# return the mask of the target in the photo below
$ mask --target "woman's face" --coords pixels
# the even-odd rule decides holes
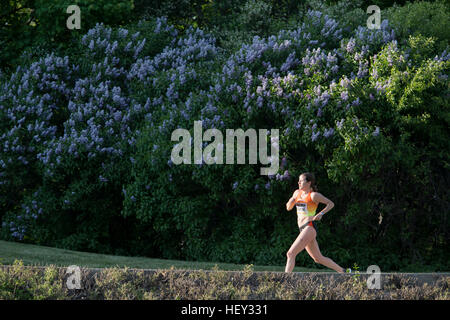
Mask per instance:
[[[304,190],[309,188],[311,183],[312,182],[307,181],[305,176],[301,176],[299,177],[298,186],[299,184],[299,189]]]

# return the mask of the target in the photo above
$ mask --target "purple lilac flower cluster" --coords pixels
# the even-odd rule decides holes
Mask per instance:
[[[326,42],[331,42],[329,43],[338,42],[342,39],[342,28],[340,28],[338,22],[326,14],[323,14],[322,12],[314,10],[308,10],[303,25],[304,28],[308,26],[312,32],[317,33],[318,30],[320,30],[320,41],[322,41],[320,47],[324,46]],[[311,40],[315,42],[309,44],[314,44],[318,43],[318,40]]]
[[[275,176],[276,180],[282,181],[287,180],[289,180],[291,176],[290,175],[288,170],[285,170],[283,174],[282,175],[278,173]]]
[[[186,35],[177,41],[173,41],[173,45],[167,47],[160,53],[153,57],[146,57],[142,59],[138,59],[131,67],[129,74],[127,75],[128,81],[136,78],[145,83],[156,85],[157,78],[156,76],[158,72],[171,70],[172,72],[168,74],[168,80],[173,81],[178,79],[181,84],[185,83],[187,78],[196,79],[196,73],[190,68],[189,64],[193,62],[214,57],[217,53],[217,49],[215,46],[215,39],[198,29],[194,29],[191,27],[186,31]]]
[[[243,108],[250,114],[252,110],[251,102],[255,101],[257,109],[266,106],[273,112],[281,111],[276,108],[282,104],[274,102],[267,102],[272,95],[282,98],[289,99],[295,94],[300,94],[300,88],[296,87],[285,90],[281,84],[290,84],[297,81],[297,77],[292,73],[298,66],[308,64],[315,65],[319,63],[330,69],[330,73],[338,72],[336,50],[324,55],[320,48],[310,51],[311,41],[320,42],[311,38],[311,33],[307,30],[310,25],[305,22],[302,26],[294,30],[282,30],[278,34],[265,39],[255,36],[251,44],[244,44],[239,51],[230,57],[224,65],[220,79],[222,84],[239,79],[243,74],[245,79],[245,89],[247,93],[243,101]],[[321,25],[321,31],[319,35],[321,41],[328,37],[339,40],[342,38],[342,30],[338,28],[337,22],[327,16],[315,11],[308,11],[307,18],[317,26]],[[237,83],[229,85],[231,96],[235,99],[243,95],[242,88]],[[262,57],[280,56],[280,53],[285,53],[285,58],[274,65],[274,61],[268,61]],[[262,74],[253,74],[255,66],[263,65],[265,69]],[[292,113],[290,109],[285,107],[283,114],[288,115]],[[306,57],[300,58],[306,48],[307,52]],[[298,86],[302,85],[304,81],[299,81]],[[255,86],[257,91],[253,93]]]
[[[23,240],[28,231],[30,227],[43,213],[42,202],[35,200],[38,196],[38,191],[36,191],[26,202],[21,204],[21,208],[18,212],[14,219],[3,219],[2,228],[8,230],[11,236],[15,239],[19,240]]]
[[[302,59],[303,71],[305,75],[309,77],[315,74],[322,74],[326,81],[330,75],[334,75],[338,72],[339,68],[338,63],[338,51],[335,49],[328,53],[324,50],[320,48],[316,48],[310,51],[307,47],[305,55]]]
[[[394,30],[389,24],[388,20],[384,19],[380,25],[380,29],[368,29],[367,26],[360,26],[356,29],[354,34],[354,38],[360,48],[364,45],[369,46],[366,48],[372,52],[381,48],[385,44],[390,42],[396,39]]]
[[[0,137],[1,154],[0,161],[0,168],[6,172],[10,171],[10,167],[15,167],[19,164],[25,167],[35,160],[38,147],[45,145],[54,138],[59,127],[54,124],[59,103],[70,96],[70,87],[73,75],[77,68],[69,64],[68,57],[63,58],[57,57],[51,54],[32,64],[27,68],[18,68],[16,72],[12,74],[9,80],[2,85],[0,99],[0,116],[2,123],[9,124],[8,130],[4,131]],[[10,182],[6,174],[1,174],[0,185],[7,187]]]

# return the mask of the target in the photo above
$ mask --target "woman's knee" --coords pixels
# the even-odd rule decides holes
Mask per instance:
[[[294,251],[290,249],[286,254],[287,258],[290,259],[295,259],[296,255],[297,255]]]
[[[317,256],[313,257],[313,259],[315,263],[322,264],[324,262],[325,258],[324,256]]]
[[[287,254],[286,254],[289,259],[291,259],[295,258],[297,254],[303,250],[307,242],[305,241],[308,239],[304,238],[300,238],[298,243],[294,244],[288,251]]]
[[[297,255],[302,249],[302,245],[300,243],[300,248],[298,247],[294,248],[290,248],[287,252],[286,255],[288,259],[295,259],[295,258]]]

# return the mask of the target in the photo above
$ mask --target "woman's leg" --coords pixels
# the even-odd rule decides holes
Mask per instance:
[[[292,272],[295,265],[295,258],[297,254],[303,250],[308,243],[315,239],[316,233],[315,229],[313,227],[307,226],[302,231],[291,246],[287,253],[287,261],[285,269],[285,272]]]
[[[313,258],[315,262],[323,265],[338,272],[339,273],[344,273],[344,269],[335,263],[334,261],[327,257],[324,257],[321,253],[316,239],[314,239],[308,243],[305,248],[309,255]]]

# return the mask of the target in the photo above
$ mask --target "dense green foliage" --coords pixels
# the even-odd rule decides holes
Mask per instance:
[[[0,213],[2,238],[80,250],[179,259],[264,264],[284,264],[285,253],[297,234],[295,213],[286,212],[285,204],[296,188],[299,173],[314,172],[319,182],[319,191],[333,201],[336,207],[319,222],[318,239],[322,252],[341,265],[379,265],[381,270],[420,269],[448,270],[449,208],[449,58],[448,9],[443,2],[414,4],[388,9],[379,30],[367,30],[363,1],[345,2],[330,6],[316,0],[294,8],[299,13],[289,15],[270,1],[249,1],[237,8],[234,1],[201,3],[189,7],[188,1],[161,2],[145,13],[145,2],[117,1],[101,19],[96,19],[98,7],[90,7],[94,27],[73,36],[63,29],[51,28],[51,20],[37,19],[36,32],[45,32],[42,39],[54,39],[55,45],[33,47],[38,57],[24,54],[16,71],[0,75]],[[209,165],[206,158],[201,164],[175,165],[171,160],[173,130],[184,127],[192,133],[195,120],[203,120],[203,132],[213,127],[225,134],[225,129],[279,129],[280,137],[268,144],[280,146],[280,171],[274,176],[259,175],[261,164]],[[124,23],[136,4],[148,18],[119,27],[112,25]],[[189,8],[182,17],[155,18],[150,15],[175,12],[179,8]],[[313,266],[314,262],[305,254],[297,257],[298,265]],[[39,10],[60,10],[40,5]],[[29,44],[16,44],[19,51]],[[70,48],[62,42],[70,38]]]
[[[444,50],[448,44],[448,40],[450,37],[450,21],[448,18],[448,6],[443,2],[427,2],[412,3],[408,3],[404,6],[399,8],[389,8],[387,11],[387,15],[392,24],[396,29],[399,39],[407,40],[409,35],[415,36],[420,35],[427,37],[433,37],[437,40],[435,44],[440,51]]]

